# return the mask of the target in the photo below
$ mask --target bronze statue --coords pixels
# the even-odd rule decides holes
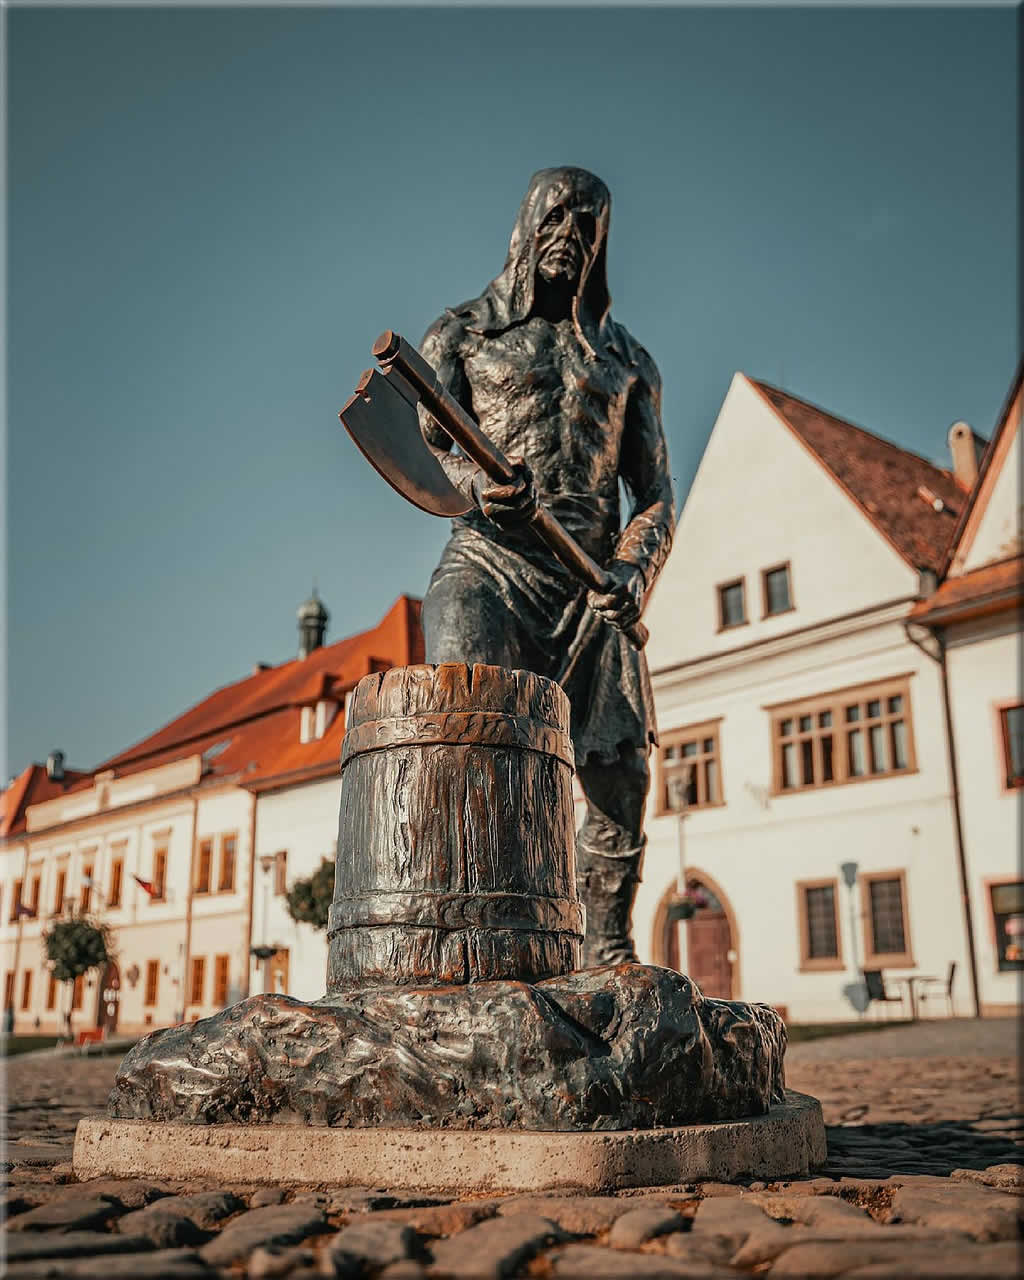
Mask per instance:
[[[467,458],[452,452],[451,436],[423,409],[422,429],[453,485],[474,502],[474,510],[453,520],[453,531],[423,602],[427,662],[479,662],[523,668],[561,680],[572,702],[572,741],[588,814],[576,841],[579,890],[588,912],[584,965],[634,960],[631,913],[644,852],[643,817],[649,783],[648,752],[657,737],[646,660],[622,632],[636,622],[671,545],[674,511],[666,447],[660,419],[660,378],[651,356],[611,316],[605,258],[611,198],[603,182],[578,168],[555,168],[535,173],[516,220],[504,269],[480,297],[445,312],[428,330],[420,349],[452,396],[515,465],[511,483],[496,486]],[[605,594],[584,590],[527,528],[539,499],[614,580]],[[634,504],[627,524],[620,529],[619,481]]]

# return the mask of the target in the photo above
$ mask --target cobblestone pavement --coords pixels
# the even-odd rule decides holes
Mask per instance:
[[[1020,1271],[1020,1211],[1024,1201],[1016,1024],[960,1020],[892,1028],[791,1046],[787,1059],[787,1084],[821,1099],[828,1129],[829,1161],[815,1177],[785,1182],[700,1183],[595,1196],[554,1194],[462,1200],[365,1188],[185,1185],[172,1179],[74,1181],[69,1162],[75,1125],[82,1115],[102,1112],[118,1059],[41,1056],[11,1060],[7,1072],[8,1128],[4,1196],[6,1273],[13,1280],[46,1277],[289,1277],[294,1280],[331,1276],[388,1280],[417,1277],[660,1277],[815,1276],[827,1277],[1016,1276]]]

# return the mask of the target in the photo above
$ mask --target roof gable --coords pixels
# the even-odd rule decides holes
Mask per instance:
[[[965,499],[950,470],[940,469],[925,459],[765,382],[747,380],[862,512],[912,568],[940,571],[953,535],[956,521]]]
[[[1024,548],[1021,544],[1020,443],[1022,383],[1024,379],[1024,359],[1018,368],[992,438],[982,458],[977,482],[960,520],[944,566],[945,572],[951,577],[966,573],[998,560],[1020,554]]]
[[[13,779],[0,798],[0,838],[12,837],[22,833],[26,828],[26,812],[29,806],[57,797],[74,788],[75,784],[89,777],[89,773],[65,768],[63,781],[58,781],[50,778],[45,767],[38,764],[30,764]]]

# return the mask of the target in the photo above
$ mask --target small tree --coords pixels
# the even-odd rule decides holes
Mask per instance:
[[[311,924],[315,930],[323,930],[327,926],[329,909],[334,897],[335,875],[334,860],[325,857],[311,877],[296,879],[287,894],[287,909],[293,920]]]
[[[45,949],[53,975],[60,983],[71,984],[90,970],[105,965],[113,954],[111,931],[106,924],[80,913],[54,922],[43,935]],[[67,1033],[71,1036],[71,1001],[69,997],[65,1014]]]

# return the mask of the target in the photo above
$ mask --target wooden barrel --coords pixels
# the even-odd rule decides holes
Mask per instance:
[[[579,968],[584,918],[575,887],[575,840],[568,699],[558,684],[530,672],[485,665],[443,664],[410,666],[364,677],[353,693],[342,751],[342,782],[335,894],[329,917],[328,993],[359,984],[446,984],[491,979],[537,980]]]

